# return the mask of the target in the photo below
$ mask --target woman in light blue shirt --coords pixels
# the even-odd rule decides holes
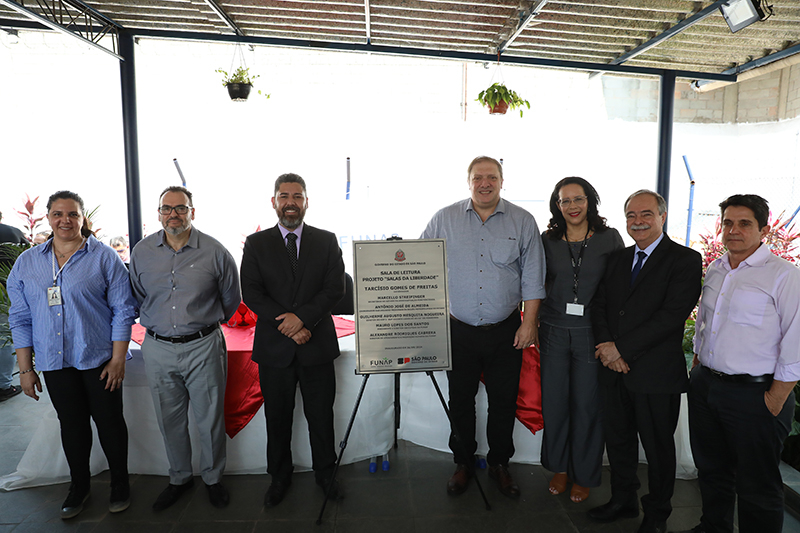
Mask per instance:
[[[88,228],[82,199],[76,193],[61,191],[49,197],[47,219],[53,231],[52,237],[44,243],[26,251],[17,260],[8,279],[7,287],[11,301],[9,320],[20,371],[20,383],[25,394],[37,400],[42,387],[37,371],[43,374],[51,400],[60,420],[62,444],[70,469],[71,483],[68,495],[61,508],[61,519],[69,519],[80,513],[89,496],[90,476],[89,460],[92,443],[91,417],[97,426],[100,443],[108,460],[111,477],[110,512],[124,511],[130,503],[127,464],[128,435],[122,408],[122,383],[125,372],[125,357],[133,323],[136,317],[136,303],[132,295],[127,270],[114,250],[98,241]]]
[[[542,238],[547,264],[546,282],[547,296],[540,309],[540,351],[544,432],[541,456],[542,466],[555,473],[548,488],[553,495],[564,491],[569,480],[573,482],[570,497],[573,502],[580,503],[587,498],[591,487],[599,486],[604,441],[601,427],[598,371],[600,363],[596,360],[590,313],[592,300],[605,271],[608,255],[624,246],[618,231],[606,226],[605,219],[598,215],[599,196],[590,183],[580,177],[569,177],[557,182],[550,200],[551,218]]]

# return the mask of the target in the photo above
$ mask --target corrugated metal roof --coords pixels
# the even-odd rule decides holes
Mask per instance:
[[[682,0],[604,0],[566,1],[468,0],[459,2],[439,0],[339,0],[335,1],[269,0],[92,0],[85,3],[129,30],[151,30],[233,35],[234,31],[212,7],[215,3],[246,37],[281,38],[437,50],[495,54],[499,46],[509,38],[532,10],[538,11],[503,54],[507,57],[513,56],[596,63],[608,63],[714,3]],[[800,42],[800,0],[774,0],[774,16],[732,34],[718,11],[625,63],[634,66],[716,73],[783,50]],[[14,0],[35,13],[44,13],[43,6],[65,3],[77,4],[74,0]],[[0,26],[25,19],[24,15],[0,4]]]

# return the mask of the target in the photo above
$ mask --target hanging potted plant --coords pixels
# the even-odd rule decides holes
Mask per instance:
[[[523,117],[523,105],[530,109],[530,103],[526,100],[522,99],[516,92],[507,88],[503,83],[498,82],[492,84],[490,87],[480,92],[476,101],[489,108],[490,114],[505,114],[508,109],[512,109],[520,108],[520,116]]]
[[[231,74],[219,68],[215,71],[223,75],[223,86],[227,87],[230,98],[234,101],[246,101],[253,86],[253,81],[260,75],[250,75],[249,68],[239,66]]]

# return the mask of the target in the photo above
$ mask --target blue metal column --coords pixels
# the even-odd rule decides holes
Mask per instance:
[[[134,35],[127,31],[119,30],[119,53],[124,59],[120,64],[123,125],[126,183],[129,240],[131,248],[142,239],[142,224],[139,171],[137,114],[136,99],[134,47]]]
[[[676,81],[675,71],[664,71],[661,75],[659,117],[658,117],[659,139],[658,165],[656,191],[669,201],[670,172],[671,162],[672,137],[674,106],[674,96]],[[664,225],[663,231],[667,231],[668,219]]]

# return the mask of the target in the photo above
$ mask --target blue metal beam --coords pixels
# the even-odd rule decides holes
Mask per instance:
[[[119,40],[120,52],[125,60],[120,62],[124,152],[125,160],[129,242],[131,248],[142,239],[142,224],[139,167],[137,111],[136,100],[134,46],[134,35],[122,29],[119,33]]]
[[[656,191],[668,201],[669,197],[671,160],[674,101],[676,78],[674,72],[666,72],[661,76],[660,91],[660,100],[658,122],[659,140],[657,178]],[[668,219],[664,225],[663,231],[667,231]]]
[[[499,60],[496,55],[491,54],[417,48],[383,46],[371,44],[335,42],[249,36],[243,37],[206,33],[137,29],[133,30],[137,37],[183,40],[197,40],[209,42],[239,42],[246,44],[335,51],[359,52],[432,58],[494,63]],[[603,71],[642,75],[661,76],[666,72],[674,72],[675,76],[681,78],[736,82],[735,75],[678,70],[672,71],[665,69],[573,61],[569,61],[540,58],[503,55],[499,58],[501,63],[589,71]]]
[[[796,44],[785,49],[763,57],[723,71],[721,74],[731,74],[736,75],[764,66],[800,53],[800,44]],[[708,81],[697,81],[693,83],[696,87],[700,87],[710,82]]]
[[[137,37],[174,40],[195,40],[207,42],[223,42],[270,46],[336,51],[373,53],[480,62],[497,62],[498,56],[491,54],[417,48],[380,46],[368,43],[349,43],[249,36],[227,35],[212,33],[172,31],[145,29],[134,29],[129,31]],[[736,74],[662,69],[657,68],[547,59],[543,58],[501,55],[500,63],[528,66],[536,66],[563,69],[614,72],[624,74],[659,76],[666,72],[674,72],[676,77],[701,80],[736,82]],[[45,30],[43,26],[27,22],[8,19],[0,19],[0,26],[24,29]]]

